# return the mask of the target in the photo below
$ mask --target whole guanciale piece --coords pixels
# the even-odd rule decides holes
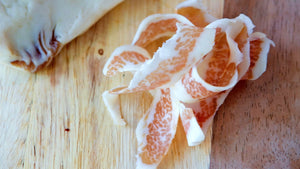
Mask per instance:
[[[250,18],[242,14],[232,19],[216,19],[207,13],[200,0],[187,0],[177,6],[177,14],[157,14],[149,16],[142,21],[131,45],[121,46],[114,51],[104,67],[103,72],[106,76],[112,76],[119,72],[128,71],[133,73],[133,78],[127,86],[121,86],[104,92],[102,97],[116,125],[126,125],[121,116],[119,94],[143,91],[150,91],[153,97],[152,103],[137,126],[136,133],[138,148],[136,169],[153,169],[157,167],[167,152],[175,135],[179,119],[181,120],[189,147],[198,145],[203,141],[215,114],[235,85],[241,80],[255,80],[266,70],[267,56],[270,47],[273,43],[265,34],[253,31],[254,26]],[[150,57],[147,45],[162,37],[168,38],[156,52]]]
[[[0,0],[0,62],[10,64],[34,72],[50,63],[55,55],[57,55],[63,46],[82,33],[86,30],[108,11],[123,0],[112,0],[108,1],[102,0],[21,0]]]

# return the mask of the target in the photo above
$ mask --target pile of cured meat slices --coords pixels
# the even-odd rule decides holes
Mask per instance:
[[[142,91],[149,91],[153,96],[152,104],[137,126],[136,133],[138,145],[137,168],[156,168],[167,152],[174,137],[179,119],[181,119],[189,146],[199,145],[203,140],[216,112],[234,86],[241,80],[256,80],[266,69],[267,55],[272,41],[267,38],[265,34],[258,32],[253,33],[254,25],[248,17],[242,14],[233,19],[217,19],[207,13],[199,0],[187,0],[177,6],[177,14],[157,14],[149,16],[142,21],[131,45],[121,46],[114,51],[104,67],[103,72],[106,76],[113,76],[118,72],[129,71],[134,74],[130,84],[112,89],[103,93],[103,99],[115,123],[119,125],[126,125],[125,121],[121,117],[119,97],[120,94]],[[148,45],[163,37],[171,37],[151,56],[146,48]]]

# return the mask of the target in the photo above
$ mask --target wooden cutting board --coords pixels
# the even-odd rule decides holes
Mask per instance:
[[[129,124],[124,127],[115,126],[102,101],[101,95],[103,91],[129,82],[132,76],[125,73],[112,78],[103,77],[102,69],[107,59],[115,48],[121,45],[130,44],[140,22],[148,15],[158,13],[174,13],[175,6],[184,0],[126,0],[108,13],[84,34],[74,40],[64,48],[48,68],[35,74],[20,71],[1,64],[0,72],[0,168],[97,168],[130,169],[135,168],[135,157],[137,150],[137,144],[135,136],[135,129],[138,122],[149,106],[151,99],[150,95],[146,93],[131,94],[121,96],[121,107],[124,118]],[[208,133],[206,139],[200,146],[188,147],[182,126],[180,122],[176,136],[168,153],[159,166],[159,168],[169,169],[173,168],[182,169],[208,168],[211,145],[211,129]],[[223,13],[223,0],[203,0],[205,4],[214,16],[221,17]]]

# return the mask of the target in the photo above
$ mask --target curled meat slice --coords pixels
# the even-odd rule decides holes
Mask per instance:
[[[269,51],[270,45],[271,45],[275,46],[274,42],[267,38],[266,35],[260,32],[256,32],[250,35],[250,66],[248,70],[244,76],[243,79],[248,80],[255,80],[259,77],[260,77],[263,72],[265,72],[267,63],[267,55]]]
[[[204,5],[203,7],[202,0],[187,0],[177,5],[176,9],[178,14],[179,14],[186,17],[189,20],[196,26],[200,27],[204,27],[210,23],[216,20],[216,18],[211,15],[207,12],[207,10]]]
[[[110,77],[114,75],[118,72],[130,71],[133,72],[137,71],[145,61],[151,58],[149,54],[145,49],[138,46],[126,45],[125,46],[121,46],[115,49],[106,63],[103,69],[103,74]]]
[[[236,44],[228,35],[223,32],[218,32],[215,39],[215,44],[213,49],[205,58],[202,62],[195,66],[175,85],[177,96],[181,101],[186,102],[194,102],[207,97],[214,95],[219,92],[232,88],[238,81],[238,76],[237,65],[241,62],[242,55],[237,48]]]
[[[247,27],[247,31],[248,35],[252,34],[254,26],[250,18],[243,14],[241,14],[237,17],[232,19],[225,18],[223,19],[219,19],[207,25],[207,28],[221,28],[222,32],[225,32],[231,35],[231,37],[237,37],[244,27],[245,26]]]
[[[216,28],[217,31],[215,39],[215,44],[213,48],[205,57],[203,61],[193,67],[180,81],[176,83],[175,87],[177,98],[184,102],[194,102],[214,95],[219,92],[227,90],[233,87],[239,80],[239,73],[245,73],[244,69],[248,69],[249,65],[249,54],[247,54],[249,46],[248,33],[251,33],[253,28],[251,20],[245,16],[240,15],[239,17],[232,19],[222,19],[212,23],[208,27]]]
[[[103,91],[102,98],[104,103],[110,113],[111,116],[114,122],[114,124],[119,125],[126,125],[126,122],[122,119],[121,115],[120,106],[119,95],[109,93],[109,91],[105,91],[104,93]]]
[[[134,75],[133,79],[132,79],[128,88],[128,91],[134,91],[151,90],[157,88],[163,88],[168,87],[178,81],[193,65],[199,61],[212,49],[214,42],[215,33],[215,29],[204,29],[193,26],[178,24],[178,29],[175,35],[164,43],[162,47],[157,50],[152,59],[146,62],[141,67]]]
[[[216,94],[219,91],[215,91],[217,90],[207,88],[207,86],[209,86],[198,74],[196,66],[192,66],[194,67],[186,74],[184,76],[181,80],[177,82],[173,88],[176,90],[175,96],[181,101],[183,102],[190,103],[198,101],[200,99],[202,99]],[[212,88],[214,88],[213,85]]]
[[[198,123],[195,115],[193,109],[189,108],[186,108],[181,111],[180,112],[180,118],[182,122],[186,136],[187,140],[189,146],[194,146],[198,145],[204,140],[205,136],[201,129],[199,124]]]
[[[231,90],[231,89],[223,92],[221,92],[215,95],[199,101],[194,103],[187,103],[185,104],[186,108],[188,108],[192,109],[199,125],[201,128],[205,136],[207,132],[207,131],[213,120],[213,118],[218,109],[223,103],[225,99]],[[195,135],[199,133],[194,133],[192,134]]]
[[[133,40],[132,44],[135,45],[142,47],[145,47],[152,42],[162,37],[170,37],[176,33],[177,28],[176,23],[180,23],[188,25],[193,25],[189,20],[182,16],[177,14],[155,14],[149,16],[142,21]]]
[[[237,47],[235,51],[238,52],[242,53],[242,55],[241,62],[237,68],[239,76],[239,79],[244,75],[249,67],[250,63],[249,52],[249,38],[250,34],[252,34],[254,26],[250,18],[245,15],[241,14],[237,17],[232,19],[226,19],[228,18],[216,20],[216,21],[211,23],[206,27],[211,28],[220,28],[222,32],[226,32],[227,35],[230,35],[230,39],[234,41],[237,45]]]
[[[152,104],[147,112],[140,121],[137,127],[136,132],[138,146],[137,165],[137,169],[154,168],[155,169],[167,152],[175,135],[177,126],[180,106],[178,101],[172,97],[172,91],[168,88],[166,89],[158,89],[154,95],[154,98]]]

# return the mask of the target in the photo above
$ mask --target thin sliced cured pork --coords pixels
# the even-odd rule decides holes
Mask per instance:
[[[214,17],[208,13],[206,8],[201,2],[203,1],[199,0],[187,0],[177,5],[176,10],[177,14],[179,14],[185,17],[189,20],[196,26],[200,27],[204,27],[208,25],[210,23],[218,19]]]
[[[156,168],[162,159],[166,154],[170,146],[175,135],[178,121],[179,113],[181,108],[178,101],[173,97],[170,88],[156,90],[152,104],[137,126],[136,133],[138,145],[137,168],[138,169]]]
[[[187,0],[177,6],[177,14],[161,14],[149,16],[142,21],[131,45],[124,48],[117,48],[104,67],[104,73],[109,76],[127,70],[134,74],[130,83],[126,86],[117,87],[103,93],[103,99],[115,122],[122,125],[121,111],[116,108],[112,109],[113,104],[120,104],[115,100],[109,100],[108,96],[141,91],[150,91],[154,98],[149,109],[140,121],[136,130],[138,145],[137,168],[156,168],[168,150],[176,132],[176,128],[179,118],[181,119],[189,147],[198,145],[205,139],[205,135],[218,109],[223,103],[234,86],[241,80],[253,80],[258,78],[266,69],[267,56],[270,46],[273,42],[267,38],[265,34],[259,32],[253,33],[254,26],[250,18],[242,14],[232,19],[217,19],[209,15],[199,0]],[[153,54],[153,58],[149,56],[150,51],[146,52],[148,44],[156,41],[160,38],[172,36]],[[127,53],[126,58],[120,54],[124,51]]]
[[[127,71],[132,72],[138,71],[140,67],[145,61],[150,59],[151,58],[148,52],[148,51],[141,47],[137,46],[129,45],[124,45],[126,46],[121,46],[114,50],[114,51],[107,62],[106,63],[103,69],[103,74],[106,76],[110,77],[114,75],[119,72],[123,72]]]
[[[133,40],[132,45],[136,45],[144,48],[150,43],[162,37],[169,37],[173,36],[176,33],[177,29],[176,23],[180,23],[188,25],[193,25],[189,20],[182,16],[177,14],[155,14],[147,17],[141,22]]]

